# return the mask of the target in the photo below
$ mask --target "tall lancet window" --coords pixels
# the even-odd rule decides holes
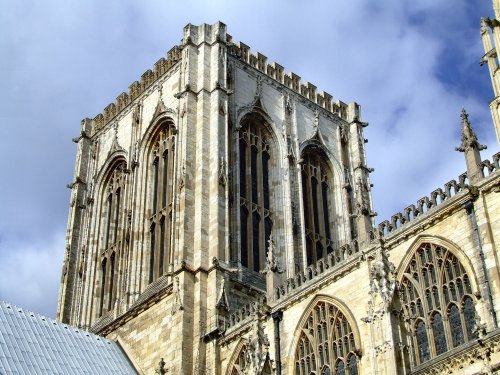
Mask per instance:
[[[252,119],[244,123],[239,133],[239,169],[240,213],[240,258],[242,266],[257,272],[264,268],[266,253],[273,225],[271,207],[272,199],[271,195],[270,176],[272,152],[271,147],[271,139],[266,130],[263,122]]]
[[[150,206],[149,226],[150,230],[149,253],[149,264],[148,283],[152,282],[167,272],[170,262],[171,250],[172,197],[175,137],[175,129],[171,123],[165,122],[161,126],[154,138],[151,146],[149,158],[149,184],[148,191]]]
[[[332,208],[331,199],[332,174],[330,169],[327,165],[322,151],[316,148],[307,147],[302,156],[303,161],[302,166],[302,195],[304,214],[307,265],[315,264],[318,260],[325,258],[328,253],[333,252],[334,247],[331,224]]]
[[[116,297],[117,267],[116,256],[120,251],[122,236],[121,236],[124,206],[123,193],[125,189],[126,175],[126,165],[124,161],[120,161],[113,169],[106,180],[101,201],[101,217],[102,223],[100,228],[101,238],[101,258],[99,272],[100,277],[99,286],[100,291],[99,296],[99,305],[98,315],[101,316],[104,312],[112,309],[114,305]]]
[[[400,292],[405,315],[409,324],[408,328],[410,332],[409,339],[411,348],[412,360],[415,366],[476,338],[476,334],[473,329],[475,321],[474,297],[471,286],[470,277],[456,256],[444,247],[430,243],[423,243],[414,254],[404,272],[400,286]]]

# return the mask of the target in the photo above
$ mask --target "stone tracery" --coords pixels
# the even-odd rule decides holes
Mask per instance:
[[[329,374],[333,373],[338,374],[358,375],[358,360],[356,355],[359,343],[356,342],[355,337],[350,324],[346,317],[338,307],[329,302],[319,300],[311,311],[307,319],[302,327],[295,353],[295,375],[323,374]]]
[[[474,327],[476,314],[474,306],[475,297],[472,292],[470,278],[463,266],[454,254],[445,247],[431,243],[423,243],[417,250],[404,271],[400,286],[400,296],[407,325],[410,335],[411,359],[414,366],[421,364],[441,354],[476,338]]]

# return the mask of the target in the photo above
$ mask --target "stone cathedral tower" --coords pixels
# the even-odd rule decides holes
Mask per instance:
[[[370,169],[366,160],[360,105],[343,103],[275,63],[241,43],[234,43],[221,22],[211,25],[185,26],[182,41],[145,73],[99,115],[81,122],[74,181],[70,184],[71,196],[66,249],[57,318],[118,341],[140,372],[184,374],[386,374],[493,373],[500,369],[498,316],[500,312],[498,245],[500,241],[500,153],[491,162],[480,158],[481,148],[465,110],[461,116],[462,141],[457,150],[465,154],[467,172],[376,226],[371,201]],[[500,21],[487,19],[481,22],[481,34],[495,87],[497,60],[490,33],[496,42]],[[492,103],[494,125],[498,128],[495,99]]]

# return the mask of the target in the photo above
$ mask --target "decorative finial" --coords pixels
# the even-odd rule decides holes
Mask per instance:
[[[273,240],[271,236],[268,241],[268,248],[266,260],[266,264],[265,269],[259,272],[263,273],[274,272],[278,273],[282,273],[285,271],[284,270],[281,265],[275,254],[275,245]]]
[[[476,149],[479,151],[486,149],[486,146],[478,143],[478,140],[476,135],[472,129],[471,125],[469,121],[469,116],[463,107],[461,112],[462,126],[462,142],[460,146],[456,148],[456,151],[465,152],[471,149]]]

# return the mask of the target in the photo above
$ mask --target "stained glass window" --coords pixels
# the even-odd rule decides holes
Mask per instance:
[[[441,354],[447,351],[447,346],[444,329],[443,321],[441,315],[438,313],[433,316],[432,326],[436,351],[437,355]]]
[[[358,361],[354,353],[356,349],[354,337],[350,324],[344,314],[334,305],[325,301],[321,301],[316,304],[302,328],[295,354],[295,371],[296,375],[308,375],[313,371],[319,371],[320,374],[331,374],[331,369],[335,369],[335,374],[358,375]]]
[[[411,321],[415,322],[410,328],[410,343],[414,365],[418,365],[455,347],[476,338],[473,330],[475,319],[474,298],[470,282],[470,277],[456,256],[445,247],[430,243],[423,243],[416,251],[404,272],[400,286],[405,316]]]

